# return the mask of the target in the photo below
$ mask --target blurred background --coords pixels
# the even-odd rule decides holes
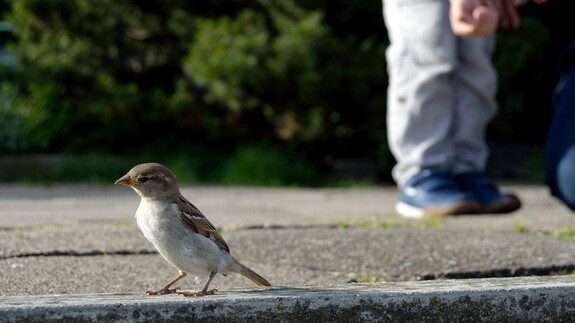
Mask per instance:
[[[388,45],[380,1],[306,0],[213,0],[209,1],[167,0],[1,0],[0,35],[0,182],[112,182],[136,163],[151,161],[162,162],[176,173],[181,181],[220,184],[321,186],[389,183],[393,159],[387,146],[385,121],[387,76],[384,51]],[[552,112],[551,96],[559,77],[557,59],[562,48],[575,38],[575,0],[551,0],[545,4],[529,4],[521,9],[522,25],[519,30],[500,30],[494,61],[499,73],[499,113],[488,129],[488,138],[492,150],[488,171],[494,178],[542,182],[542,150]]]

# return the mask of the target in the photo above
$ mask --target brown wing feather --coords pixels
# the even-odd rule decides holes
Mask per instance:
[[[229,253],[230,251],[228,245],[211,222],[191,203],[181,196],[176,202],[180,211],[181,211],[180,218],[185,225],[194,232],[202,235],[210,239],[218,245],[222,249]]]

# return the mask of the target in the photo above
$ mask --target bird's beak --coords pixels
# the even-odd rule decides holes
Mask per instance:
[[[136,181],[131,178],[127,173],[126,175],[122,177],[115,182],[115,185],[131,186],[131,187],[136,185],[137,183]]]

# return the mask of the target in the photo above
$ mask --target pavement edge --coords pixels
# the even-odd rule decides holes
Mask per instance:
[[[0,321],[16,322],[55,321],[105,321],[109,322],[142,321],[217,321],[252,322],[261,321],[290,322],[295,321],[304,322],[339,321],[349,322],[370,321],[382,322],[415,321],[450,322],[455,321],[513,321],[564,322],[573,321],[575,316],[575,276],[504,278],[361,284],[274,287],[269,289],[223,291],[212,297],[186,298],[176,295],[153,297],[131,294],[0,296]]]

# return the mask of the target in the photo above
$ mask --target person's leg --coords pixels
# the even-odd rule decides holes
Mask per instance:
[[[393,176],[400,188],[400,200],[396,207],[397,212],[404,217],[417,218],[426,216],[467,213],[472,213],[479,209],[479,203],[459,188],[451,172],[455,158],[453,127],[456,115],[452,81],[453,73],[458,63],[457,37],[451,32],[448,16],[449,0],[384,0],[384,16],[391,44],[386,53],[389,77],[387,117],[388,139],[391,151],[398,162],[393,171]]]
[[[476,199],[482,203],[481,213],[505,213],[513,211],[519,208],[521,204],[518,198],[511,194],[501,194],[496,185],[481,175],[484,170],[488,154],[488,149],[485,139],[485,130],[496,111],[496,105],[495,96],[497,84],[496,73],[491,61],[492,53],[494,49],[494,36],[488,37],[462,38],[458,41],[459,53],[459,63],[454,73],[454,96],[455,108],[454,137],[454,157],[453,171],[460,187],[475,195]]]
[[[496,72],[492,64],[491,58],[494,47],[494,37],[475,37],[473,38],[460,38],[458,43],[459,53],[459,63],[454,73],[454,101],[455,105],[454,140],[455,157],[453,168],[454,173],[475,172],[483,172],[487,160],[488,150],[485,139],[485,128],[496,112],[495,94],[497,85]]]
[[[389,78],[387,114],[387,129],[390,148],[397,161],[393,171],[393,176],[398,185],[402,186],[406,180],[426,168],[450,169],[454,158],[452,126],[455,113],[454,109],[451,79],[451,74],[455,67],[457,58],[456,37],[451,33],[448,17],[449,2],[445,0],[417,0],[413,1],[397,0],[384,0],[384,16],[390,40],[390,45],[386,53]]]
[[[561,79],[557,85],[553,97],[553,104],[554,108],[553,117],[548,132],[545,148],[544,160],[545,164],[545,175],[546,183],[549,187],[552,195],[556,197],[572,210],[575,211],[575,129],[572,124],[575,119],[575,40],[563,50],[560,56],[559,63]]]

